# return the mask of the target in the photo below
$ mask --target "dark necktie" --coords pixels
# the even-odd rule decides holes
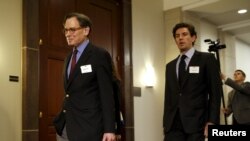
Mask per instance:
[[[179,81],[179,85],[181,85],[182,84],[185,73],[186,66],[185,59],[187,56],[186,55],[182,55],[181,58],[179,65],[179,71],[178,69],[179,75],[178,73]]]
[[[73,55],[72,58],[70,72],[70,77],[68,78],[72,77],[72,74],[74,70],[76,63],[76,58],[78,50],[76,49],[73,50],[75,51],[71,54]]]

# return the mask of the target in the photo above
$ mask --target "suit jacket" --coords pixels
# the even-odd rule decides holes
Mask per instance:
[[[68,80],[67,73],[67,68],[71,57],[70,53],[66,59],[63,73],[64,79],[64,84],[65,96],[62,111],[55,120],[54,124],[56,128],[59,135],[62,133],[62,128],[66,122],[67,135],[70,141],[102,141],[103,133],[107,132],[111,133],[115,133],[115,116],[114,99],[112,87],[112,74],[111,57],[108,52],[101,48],[95,46],[89,43],[83,52],[78,61],[73,72],[73,77]]]
[[[225,82],[225,84],[233,88],[233,90],[229,93],[231,98],[231,99],[228,103],[228,108],[229,108],[231,112],[233,112],[234,117],[238,123],[243,124],[250,124],[250,82],[244,82],[243,84],[239,85],[231,79],[229,77]]]
[[[212,122],[218,124],[220,120],[219,116],[220,114],[220,104],[222,88],[222,84],[219,73],[219,66],[213,54],[195,51],[187,67],[183,80],[182,86],[179,86],[177,77],[176,72],[176,66],[178,57],[166,65],[166,74],[165,95],[164,112],[163,123],[164,129],[167,133],[170,130],[177,111],[179,109],[181,119],[185,132],[189,133],[193,133],[204,129],[206,121]]]
[[[114,76],[113,79],[113,88],[115,103],[115,112],[116,128],[116,134],[119,135],[121,134],[123,127],[124,127],[123,116],[121,109],[121,91],[120,80],[118,79]]]

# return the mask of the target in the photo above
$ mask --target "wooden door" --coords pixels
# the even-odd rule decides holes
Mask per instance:
[[[40,70],[39,75],[39,108],[40,112],[39,125],[39,141],[56,141],[54,126],[52,124],[53,119],[61,107],[64,95],[62,76],[62,70],[64,59],[71,49],[67,47],[64,35],[62,33],[62,22],[65,14],[74,11],[83,13],[89,16],[93,23],[93,29],[91,33],[90,40],[95,44],[99,46],[104,47],[108,50],[111,55],[121,76],[122,73],[122,52],[120,28],[121,28],[120,7],[119,9],[120,4],[114,0],[44,0],[39,0],[39,34],[40,38],[39,57]]]

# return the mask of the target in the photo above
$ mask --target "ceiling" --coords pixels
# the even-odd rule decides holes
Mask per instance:
[[[164,10],[166,10],[174,8],[181,7],[183,11],[186,11],[196,15],[205,20],[217,26],[217,28],[221,29],[222,31],[226,31],[230,33],[240,40],[250,45],[250,0],[174,0],[176,1],[170,0],[164,0]],[[238,10],[243,8],[248,10],[248,12],[244,14],[241,14],[241,15],[237,13]]]

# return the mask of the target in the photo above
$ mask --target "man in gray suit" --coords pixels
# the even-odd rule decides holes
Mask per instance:
[[[228,95],[228,102],[227,107],[223,109],[223,112],[228,116],[233,113],[233,124],[235,125],[239,124],[244,125],[250,125],[250,82],[244,82],[246,77],[245,73],[241,70],[236,70],[234,73],[234,80],[233,80],[230,78],[225,78],[227,77],[223,74],[221,74],[222,80],[224,80],[226,85],[227,85],[234,89],[230,91]]]

